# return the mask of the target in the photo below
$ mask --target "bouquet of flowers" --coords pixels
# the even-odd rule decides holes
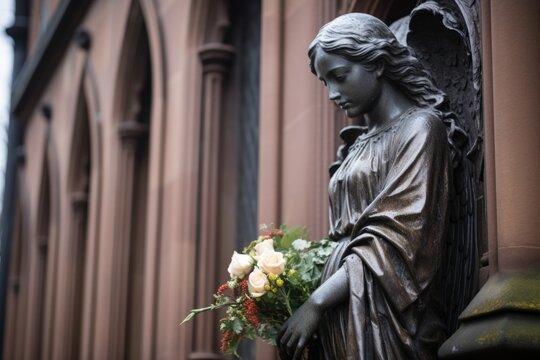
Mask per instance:
[[[206,308],[193,309],[183,321],[182,324],[203,312],[225,308],[226,316],[220,320],[221,344],[221,352],[237,355],[237,347],[241,339],[254,339],[258,337],[270,344],[275,345],[275,339],[283,323],[304,303],[319,284],[322,269],[335,244],[327,239],[314,242],[305,240],[306,230],[298,228],[288,228],[282,225],[279,229],[267,227],[263,225],[258,239],[253,241],[240,253],[234,252],[228,269],[231,279],[219,287],[214,297],[215,302]]]

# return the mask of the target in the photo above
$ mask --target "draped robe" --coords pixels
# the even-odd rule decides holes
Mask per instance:
[[[439,268],[441,264],[447,214],[449,183],[449,153],[444,123],[429,109],[412,109],[398,120],[372,133],[361,135],[351,147],[348,155],[329,182],[330,210],[330,237],[339,243],[323,269],[322,282],[343,266],[346,270],[350,291],[348,301],[326,312],[319,331],[325,359],[436,359],[436,351],[445,338],[444,311],[440,297]]]

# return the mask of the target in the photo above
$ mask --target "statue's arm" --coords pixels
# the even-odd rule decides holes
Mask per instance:
[[[323,315],[326,310],[348,300],[349,288],[347,273],[344,267],[342,267],[315,290],[308,299],[287,321],[284,325],[277,339],[277,343],[279,347],[281,359],[300,359],[304,348],[311,339],[316,330]]]
[[[335,306],[347,300],[349,293],[349,286],[347,274],[345,268],[342,267],[316,289],[309,298],[307,302],[310,302],[322,312],[326,311],[327,309]]]

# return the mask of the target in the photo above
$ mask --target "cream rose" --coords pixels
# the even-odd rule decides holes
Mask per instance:
[[[231,258],[231,261],[227,270],[231,276],[235,276],[241,278],[245,275],[251,272],[253,268],[254,262],[251,256],[237,253],[235,250]]]
[[[270,284],[267,277],[260,269],[256,268],[248,277],[248,288],[250,293],[252,297],[260,297],[266,293],[265,286]]]
[[[273,239],[266,239],[255,246],[256,256],[257,257],[261,256],[265,253],[269,252],[273,252],[275,251],[273,245]]]
[[[283,273],[285,269],[285,264],[286,262],[281,252],[266,252],[260,256],[258,260],[258,267],[262,269],[264,272],[279,275]]]

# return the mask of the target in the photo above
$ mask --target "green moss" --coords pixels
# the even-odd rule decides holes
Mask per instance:
[[[477,344],[483,346],[493,346],[503,344],[512,344],[515,346],[521,344],[536,347],[540,347],[540,322],[534,319],[506,318],[497,323],[495,326],[488,328],[475,339]]]
[[[466,309],[461,316],[462,323],[460,327],[442,346],[439,351],[440,359],[456,359],[501,358],[540,358],[540,268],[539,270],[520,273],[502,273],[490,278]]]
[[[490,313],[504,310],[508,311],[517,310],[515,311],[540,312],[540,270],[524,273],[510,273],[498,274],[489,280],[480,291],[463,313],[461,317],[462,320]]]

